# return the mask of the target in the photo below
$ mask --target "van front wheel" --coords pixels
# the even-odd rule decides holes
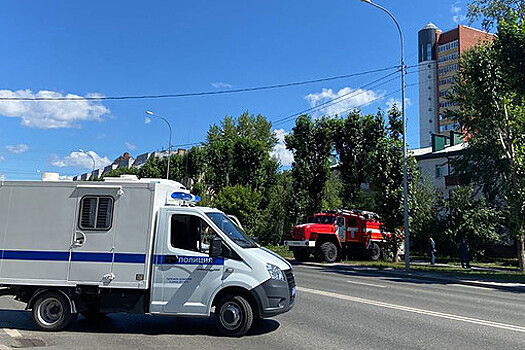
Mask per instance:
[[[245,335],[251,327],[254,319],[254,314],[251,306],[247,300],[241,296],[237,295],[226,295],[218,303],[215,310],[215,322],[219,330],[223,335],[232,336],[237,336],[237,337]]]
[[[70,304],[66,297],[59,292],[50,291],[42,293],[42,295],[38,296],[32,308],[32,318],[40,329],[48,331],[57,331],[66,328],[69,324],[75,320],[78,315],[71,312]]]

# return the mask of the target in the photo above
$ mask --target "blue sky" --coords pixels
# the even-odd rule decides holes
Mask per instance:
[[[399,64],[399,41],[394,25],[385,13],[357,0],[309,1],[243,1],[239,0],[209,1],[41,1],[4,1],[0,15],[1,46],[0,61],[0,97],[33,97],[142,95],[222,90],[307,80],[390,67]],[[334,114],[361,104],[363,112],[374,112],[401,96],[392,93],[401,86],[398,79],[372,89],[358,89],[390,72],[382,72],[369,75],[268,91],[215,96],[146,100],[93,102],[89,101],[67,102],[0,102],[0,179],[38,179],[41,171],[56,171],[67,177],[91,170],[92,162],[79,148],[89,151],[97,160],[97,165],[105,165],[127,150],[134,155],[167,147],[167,127],[160,119],[146,120],[144,110],[151,110],[168,118],[174,127],[173,145],[203,141],[210,124],[216,123],[226,115],[237,116],[246,111],[263,115],[273,121],[350,92],[350,98],[317,113]],[[465,24],[466,1],[395,0],[375,0],[391,10],[401,23],[405,36],[407,66],[417,65],[417,31],[430,20],[444,31],[456,27],[458,22]],[[418,94],[416,69],[412,68],[407,76],[409,104],[407,108],[409,147],[418,147]],[[293,121],[274,126],[280,136],[293,128]],[[286,165],[290,160],[281,147],[276,150]]]

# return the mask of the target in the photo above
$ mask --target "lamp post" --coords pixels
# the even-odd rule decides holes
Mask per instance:
[[[84,150],[80,148],[79,151],[87,155],[92,159],[93,163],[93,170],[92,170],[94,173],[96,166],[96,162],[94,157],[88,152],[87,152]]]
[[[170,162],[172,143],[172,128],[170,122],[164,117],[160,115],[158,115],[149,110],[148,110],[144,112],[149,115],[157,117],[161,119],[168,125],[169,129],[169,138],[168,157],[166,179],[169,179],[170,166]]]
[[[402,94],[401,109],[403,125],[403,178],[404,200],[404,222],[405,244],[405,267],[406,271],[410,271],[409,246],[409,229],[408,206],[408,194],[407,171],[407,154],[406,131],[405,101],[405,73],[404,50],[404,40],[401,28],[398,22],[391,12],[385,8],[372,2],[371,0],[361,0],[361,1],[369,4],[387,13],[394,22],[398,30],[400,39],[401,75],[401,85]]]

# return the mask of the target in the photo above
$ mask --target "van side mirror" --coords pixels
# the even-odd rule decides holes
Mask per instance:
[[[222,255],[222,240],[218,237],[214,237],[211,242],[209,249],[209,256],[215,258],[216,258]]]

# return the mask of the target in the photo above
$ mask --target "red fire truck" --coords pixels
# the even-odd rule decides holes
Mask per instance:
[[[357,210],[338,210],[336,211],[324,211],[316,214],[308,219],[306,223],[294,226],[291,235],[293,240],[284,242],[293,253],[296,261],[305,261],[309,258],[310,254],[314,254],[315,258],[320,261],[334,262],[346,256],[362,258],[368,258],[375,261],[381,258],[385,260],[393,260],[393,255],[385,244],[386,240],[392,233],[382,233],[380,227],[382,223],[378,215],[372,212]],[[400,246],[397,254],[404,254],[404,246]]]

